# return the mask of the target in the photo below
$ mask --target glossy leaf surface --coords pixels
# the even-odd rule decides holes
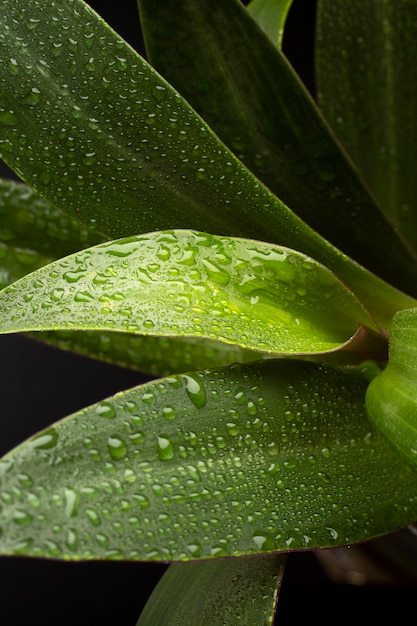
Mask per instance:
[[[392,221],[417,251],[417,221],[415,207],[417,192],[417,152],[415,147],[417,138],[416,108],[417,104],[417,67],[414,61],[417,55],[417,40],[415,30],[417,19],[417,3],[413,0],[371,0],[367,2],[355,3],[338,0],[320,0],[318,4],[317,70],[321,104],[326,116],[360,170],[365,180]]]
[[[417,518],[417,476],[367,420],[364,402],[366,383],[361,377],[294,360],[279,360],[169,377],[132,389],[86,409],[45,430],[4,457],[1,467],[0,553],[80,559],[184,560],[348,544],[401,527]]]
[[[417,309],[410,309],[398,313],[394,318],[390,332],[389,362],[386,368],[371,383],[366,395],[366,403],[369,414],[376,425],[403,457],[417,469]]]
[[[285,248],[251,240],[218,237],[193,231],[165,231],[105,243],[59,260],[11,285],[0,294],[0,332],[47,330],[110,330],[157,336],[201,336],[265,352],[295,354],[325,352],[339,348],[356,334],[360,325],[373,327],[373,323],[357,300],[333,274],[310,258]]]
[[[346,257],[308,227],[272,194],[233,156],[185,101],[81,0],[4,0],[0,5],[0,85],[1,99],[0,147],[5,160],[43,196],[84,223],[113,238],[166,228],[195,228],[225,235],[255,237],[302,251],[335,271],[373,312],[383,326],[387,324],[396,310],[414,303]],[[404,290],[416,283],[412,262],[403,267],[391,266],[392,283],[402,285]],[[393,238],[387,250],[388,254],[396,247]]]
[[[47,202],[35,194],[28,186],[0,178],[0,286],[4,287],[24,275],[56,259],[86,247],[97,244],[103,240],[100,236],[53,207]]]
[[[167,626],[183,626],[188,623],[203,626],[219,626],[236,623],[264,626],[273,624],[277,594],[285,558],[281,555],[271,555],[251,558],[219,559],[209,562],[201,562],[170,565],[155,589],[138,621],[136,626]]]
[[[138,0],[149,56],[152,63],[188,100],[229,147],[288,207],[341,250],[375,273],[414,295],[416,282],[416,258],[412,255],[365,188],[321,116],[316,106],[282,53],[274,46],[247,13],[240,0],[183,0],[180,4],[174,0]],[[402,267],[406,273],[401,279],[396,271]]]
[[[224,146],[186,102],[138,55],[119,37],[108,28],[82,0],[31,0],[4,1],[1,6],[1,82],[2,106],[0,146],[5,160],[40,193],[80,220],[115,238],[168,227],[200,227],[203,220],[206,230],[236,235],[244,234],[265,239],[290,235],[298,238],[300,228],[307,237],[319,241],[279,200],[270,194]]]
[[[281,47],[285,23],[287,15],[293,0],[253,0],[248,4],[247,9],[263,29],[274,44]]]
[[[38,196],[26,185],[7,180],[0,180],[0,214],[1,218],[0,241],[0,288],[4,287],[28,273],[60,257],[99,242],[101,237],[53,207],[46,201]],[[211,340],[193,338],[185,339],[134,336],[126,333],[102,332],[66,332],[36,333],[36,337],[65,350],[76,352],[104,361],[157,375],[229,364],[237,361],[242,362],[258,359],[260,355],[238,347]]]

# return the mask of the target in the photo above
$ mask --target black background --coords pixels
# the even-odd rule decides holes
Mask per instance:
[[[18,557],[0,559],[0,624],[6,626],[40,625],[45,626],[134,626],[141,609],[166,566],[162,564],[105,562],[74,563]],[[139,374],[59,351],[21,336],[0,336],[0,395],[1,399],[0,454],[4,453],[38,430],[84,406],[144,381]],[[289,555],[280,597],[277,623],[283,626],[304,619],[317,620],[323,626],[334,623],[340,619],[386,623],[392,613],[400,624],[414,608],[415,585],[368,586],[336,585],[328,577],[313,554],[308,552]],[[295,0],[288,20],[288,34],[284,41],[284,49],[305,80],[309,89],[313,90],[313,59],[312,50],[315,2],[311,0]],[[142,43],[139,33],[136,0],[123,0],[117,4],[97,1],[89,2],[132,46],[141,51]],[[0,176],[12,176],[5,166],[0,166]]]

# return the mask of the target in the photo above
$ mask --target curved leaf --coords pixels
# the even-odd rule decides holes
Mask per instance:
[[[367,382],[363,378],[305,362],[273,360],[160,379],[123,393],[85,409],[43,431],[8,454],[1,463],[0,553],[76,559],[185,560],[344,545],[400,528],[417,518],[417,476],[367,420],[364,399]]]
[[[78,223],[67,215],[52,207],[48,202],[36,195],[30,187],[13,181],[0,179],[0,287],[4,287],[24,275],[60,257],[103,241],[102,237]]]
[[[0,178],[0,288],[4,287],[30,272],[60,257],[98,242],[103,238],[51,206],[48,202],[36,195],[29,186]],[[36,338],[66,350],[76,352],[105,361],[157,375],[216,366],[259,359],[259,354],[235,346],[200,338],[177,338],[140,337],[125,333],[103,332],[64,332],[37,333]]]
[[[188,100],[229,147],[281,200],[312,227],[341,250],[381,277],[410,293],[415,293],[417,263],[415,257],[375,203],[327,126],[316,106],[281,52],[275,48],[247,13],[239,0],[183,0],[180,4],[175,0],[138,0],[150,61]],[[398,276],[398,268],[404,268],[409,278]]]
[[[281,47],[285,23],[287,15],[293,0],[253,0],[246,6],[249,12],[263,29],[274,44]]]
[[[110,330],[157,336],[200,336],[235,344],[245,348],[272,353],[300,354],[332,351],[346,343],[357,333],[359,325],[373,327],[373,323],[355,297],[331,272],[308,257],[285,248],[250,240],[217,237],[192,231],[165,231],[105,243],[57,261],[11,285],[0,293],[0,333],[8,332],[67,329],[72,330]]]
[[[417,309],[411,309],[400,312],[394,317],[390,331],[389,354],[388,366],[372,381],[366,395],[366,405],[370,416],[378,428],[382,432],[401,455],[416,468],[417,464],[417,320]]]
[[[238,362],[243,363],[271,357],[257,351],[245,349],[239,346],[201,337],[164,337],[132,335],[131,333],[87,331],[45,331],[32,334],[33,336],[64,350],[71,351],[114,364],[158,376],[164,376],[189,370],[224,366]]]
[[[321,0],[318,4],[317,71],[321,104],[326,116],[360,170],[364,178],[388,216],[413,247],[417,251],[417,221],[415,208],[417,155],[416,151],[417,125],[415,112],[417,104],[417,68],[414,60],[417,55],[416,25],[417,21],[417,3],[413,0],[392,1],[387,0],[353,3],[342,0]]]
[[[254,237],[302,251],[337,273],[369,308],[382,326],[388,324],[394,312],[415,303],[353,262],[308,227],[272,194],[240,163],[182,98],[81,0],[4,0],[0,5],[0,94],[0,147],[5,160],[44,197],[79,220],[114,238],[165,228],[196,228],[224,235]],[[392,283],[406,288],[416,284],[412,262],[403,267],[392,263]],[[394,249],[394,239],[390,240],[387,252]]]
[[[201,626],[221,626],[234,623],[265,625],[273,625],[279,583],[282,575],[285,557],[281,555],[233,559],[217,559],[210,562],[173,564],[166,570],[147,603],[138,621],[136,626],[167,626],[184,626],[184,624],[197,624]]]

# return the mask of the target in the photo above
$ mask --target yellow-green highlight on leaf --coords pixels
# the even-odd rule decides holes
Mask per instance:
[[[285,555],[264,555],[256,557],[228,559],[217,559],[210,562],[201,562],[178,564],[171,564],[162,577],[149,599],[138,621],[136,626],[183,626],[187,624],[194,624],[200,626],[221,626],[237,623],[244,625],[269,626],[273,624],[279,588],[285,561]]]
[[[2,504],[0,515],[0,553],[67,559],[116,559],[182,561],[344,545],[370,538],[400,528],[417,519],[417,484],[415,472],[405,463],[367,419],[364,400],[367,383],[360,375],[292,359],[281,359],[171,376],[110,397],[47,428],[6,455],[0,464]]]
[[[152,233],[101,244],[52,263],[15,283],[0,293],[0,333],[48,330],[110,330],[144,335],[174,337],[203,337],[271,354],[306,354],[333,351],[348,343],[363,325],[376,332],[374,324],[354,295],[332,273],[305,255],[285,248],[251,240],[214,236],[203,233],[179,230]]]
[[[389,358],[387,367],[377,376],[370,383],[366,396],[366,404],[369,415],[377,427],[386,437],[404,459],[417,470],[417,308],[402,311],[395,315],[390,331],[389,340]]]
[[[247,9],[265,32],[274,44],[282,48],[282,41],[286,19],[293,0],[253,0],[248,4]]]

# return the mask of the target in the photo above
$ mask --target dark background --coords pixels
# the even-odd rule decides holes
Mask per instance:
[[[97,562],[73,563],[18,557],[0,559],[0,626],[134,626],[141,609],[166,566],[159,564]],[[30,435],[60,418],[115,392],[139,384],[143,379],[139,374],[59,351],[21,336],[0,336],[0,396],[2,400],[0,427],[0,455],[5,453]],[[400,579],[387,585],[358,586],[334,583],[312,553],[289,554],[279,602],[278,623],[283,626],[303,619],[316,620],[323,626],[340,620],[385,621],[394,613],[400,624],[414,608],[415,586],[413,580],[400,587]],[[313,58],[312,51],[315,2],[311,0],[295,0],[288,21],[288,34],[284,41],[284,50],[313,92]],[[90,4],[136,49],[143,50],[139,33],[136,0],[123,0],[117,4],[90,0]],[[0,177],[14,176],[0,162]]]

